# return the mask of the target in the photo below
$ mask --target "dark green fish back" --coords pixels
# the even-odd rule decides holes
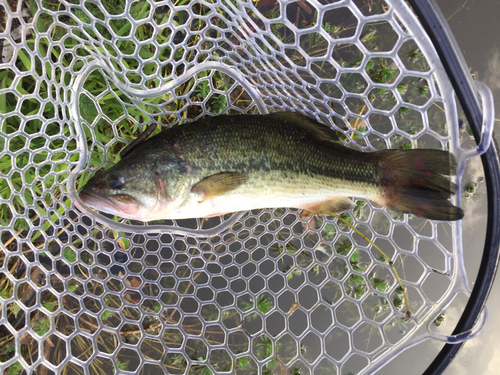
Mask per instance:
[[[138,146],[126,157],[129,158],[136,154],[156,152],[160,154],[168,150],[172,150],[189,165],[193,173],[202,173],[208,175],[224,171],[241,172],[280,170],[309,175],[319,175],[380,185],[380,177],[374,162],[369,164],[370,155],[334,143],[338,138],[333,130],[305,116],[293,112],[268,115],[250,115],[220,116],[172,127]]]

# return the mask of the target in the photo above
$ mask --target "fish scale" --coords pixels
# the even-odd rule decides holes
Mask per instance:
[[[177,134],[164,134],[164,141],[171,142],[172,137],[177,139],[181,149],[181,154],[191,161],[192,168],[210,174],[217,171],[234,170],[245,172],[251,170],[265,171],[276,170],[355,180],[364,180],[373,184],[378,184],[373,179],[376,175],[376,166],[357,161],[356,157],[361,157],[365,155],[330,142],[326,145],[313,139],[307,139],[307,132],[302,128],[278,121],[259,121],[260,116],[240,115],[237,123],[230,121],[224,122],[211,120],[197,123],[189,124],[190,132],[183,132],[183,126],[179,127]],[[211,138],[212,148],[206,149],[198,147],[206,138]],[[332,140],[335,135],[332,131]]]
[[[390,150],[366,153],[340,145],[336,132],[312,119],[297,113],[286,112],[266,115],[244,115],[211,117],[169,128],[132,148],[118,164],[92,178],[79,194],[84,202],[97,209],[124,217],[147,221],[159,219],[174,219],[213,216],[229,212],[272,207],[289,207],[337,212],[352,208],[354,204],[348,197],[357,197],[371,200],[388,207],[430,218],[456,220],[464,213],[447,200],[457,187],[443,174],[454,174],[454,159],[448,152],[436,150]]]

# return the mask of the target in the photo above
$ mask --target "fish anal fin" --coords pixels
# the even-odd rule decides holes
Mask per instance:
[[[210,214],[206,216],[201,217],[205,219],[216,217],[222,216],[233,212],[219,212],[221,213],[216,213]]]
[[[248,181],[248,176],[246,173],[230,172],[222,172],[207,177],[196,183],[191,189],[191,191],[199,194],[202,201],[218,196],[222,195],[235,189],[244,184]]]
[[[354,208],[356,205],[350,198],[346,197],[334,197],[330,199],[325,201],[310,204],[302,206],[301,208],[308,211],[313,212],[327,212],[338,213]]]

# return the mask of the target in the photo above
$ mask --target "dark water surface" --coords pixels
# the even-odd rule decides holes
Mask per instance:
[[[500,25],[500,0],[436,0],[449,25],[474,78],[488,85],[492,91],[495,99],[496,116],[495,130],[497,142],[500,142]],[[500,348],[498,344],[500,339],[500,280],[498,276],[487,302],[489,318],[485,329],[478,337],[466,343],[445,371],[444,375],[461,375],[476,374],[491,375],[499,373],[500,363]],[[478,269],[484,241],[484,231],[484,223],[486,212],[486,200],[484,196],[485,188],[483,183],[478,185],[477,195],[469,202],[464,201],[466,216],[463,223],[464,233],[464,255],[471,288]],[[407,350],[381,370],[379,374],[399,374],[403,368],[406,375],[422,374],[438,353],[442,345],[433,341],[429,341]],[[483,172],[477,159],[470,161],[463,181],[479,179]],[[452,307],[446,310],[446,324],[452,329],[461,313],[461,309]],[[463,298],[461,302],[465,303],[467,299]]]
[[[497,143],[500,141],[500,82],[500,25],[499,21],[500,13],[500,1],[494,0],[438,0],[437,2],[446,18],[459,45],[467,63],[476,79],[487,84],[492,91],[495,99],[496,116],[495,130]],[[476,339],[466,343],[444,373],[448,375],[475,374],[493,375],[498,374],[500,366],[500,349],[498,344],[500,335],[500,279],[497,277],[487,303],[489,318],[486,328]],[[469,253],[469,258],[473,258],[473,254]]]

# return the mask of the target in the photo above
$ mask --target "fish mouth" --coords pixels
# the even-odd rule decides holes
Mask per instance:
[[[93,194],[85,191],[80,191],[79,196],[83,203],[89,207],[100,211],[105,213],[122,216],[123,217],[128,217],[127,213],[125,212],[115,203],[111,199]]]

